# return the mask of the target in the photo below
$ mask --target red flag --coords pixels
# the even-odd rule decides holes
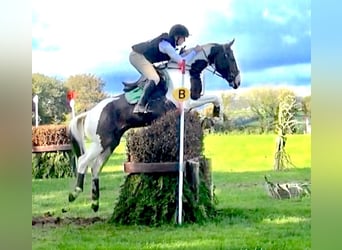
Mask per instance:
[[[69,101],[76,98],[76,92],[72,90],[71,90],[67,92],[67,100]]]

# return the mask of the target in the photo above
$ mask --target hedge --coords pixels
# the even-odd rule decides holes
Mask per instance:
[[[176,221],[178,198],[178,172],[171,173],[140,173],[128,174],[120,188],[120,194],[114,207],[114,210],[110,222],[117,224],[130,225],[138,224],[156,226],[163,224],[175,223]],[[184,179],[183,198],[183,223],[200,223],[215,216],[216,212],[215,207],[215,198],[212,191],[211,178],[211,170],[209,162],[203,154],[203,132],[200,123],[199,117],[192,113],[186,113],[185,120],[184,160],[198,159],[199,163],[199,183],[197,187],[198,193],[194,188],[193,183],[191,183],[191,174],[187,173]],[[177,111],[170,111],[164,116],[153,123],[149,127],[133,130],[128,133],[126,141],[127,153],[127,160],[131,162],[143,162],[147,163],[170,162],[177,162],[179,159],[179,142],[178,138],[179,124],[179,115]]]
[[[62,146],[70,145],[70,140],[67,131],[66,125],[43,125],[36,127],[32,127],[32,178],[40,179],[45,178],[57,178],[70,177],[74,176],[75,168],[75,161],[73,156],[71,150],[59,150],[57,146]],[[50,148],[55,146],[56,150]],[[35,152],[35,151],[39,149],[39,152]]]

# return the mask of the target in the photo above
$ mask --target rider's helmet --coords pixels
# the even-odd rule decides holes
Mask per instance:
[[[187,28],[183,25],[179,24],[175,24],[177,25],[172,26],[169,32],[169,36],[172,37],[176,36],[187,37],[189,36],[189,32]]]

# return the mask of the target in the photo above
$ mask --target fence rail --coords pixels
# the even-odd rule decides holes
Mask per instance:
[[[170,162],[150,163],[145,163],[129,162],[125,162],[124,165],[124,172],[127,173],[153,173],[172,172],[177,172],[179,168],[179,163],[177,162]]]
[[[32,153],[52,152],[57,151],[67,151],[72,149],[72,148],[71,144],[63,144],[61,145],[56,145],[38,146],[32,146]]]

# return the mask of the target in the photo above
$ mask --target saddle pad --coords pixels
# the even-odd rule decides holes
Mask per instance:
[[[140,87],[135,88],[128,92],[125,92],[125,97],[128,103],[131,104],[136,104],[139,100],[143,92],[143,88],[139,86]]]

